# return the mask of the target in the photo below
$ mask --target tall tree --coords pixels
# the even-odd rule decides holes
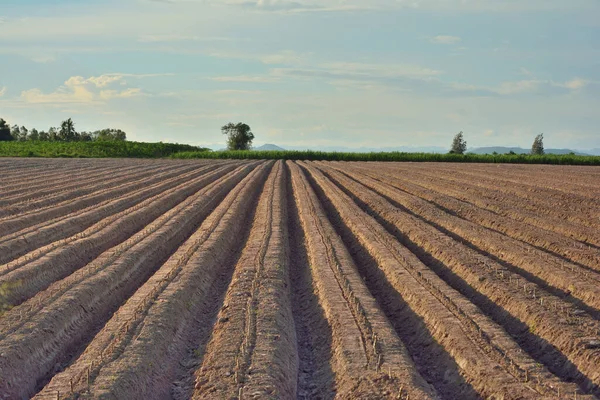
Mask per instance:
[[[452,154],[464,154],[467,148],[467,142],[464,140],[463,133],[461,130],[454,138],[452,144],[451,149],[449,153]]]
[[[13,125],[11,128],[11,134],[13,138],[15,141],[19,141],[20,139],[20,129],[18,125]]]
[[[59,139],[66,142],[75,141],[78,139],[78,133],[76,132],[74,123],[71,118],[69,118],[61,123],[61,127],[58,133]]]
[[[543,141],[543,133],[542,133],[538,135],[537,135],[532,145],[531,154],[534,155],[544,155],[545,153]]]
[[[28,140],[29,131],[28,130],[25,126],[21,126],[20,131],[19,141],[24,141]]]
[[[49,135],[46,131],[40,131],[39,134],[39,140],[42,141],[48,141],[50,140]]]
[[[221,128],[222,134],[227,135],[227,148],[230,150],[248,150],[251,148],[252,142],[254,138],[254,134],[251,132],[251,128],[246,124],[241,122],[236,124],[232,123],[228,123]]]
[[[31,130],[28,136],[28,140],[35,141],[41,140],[40,139],[40,135],[38,131],[35,128]]]
[[[14,140],[13,136],[12,136],[10,127],[4,119],[0,118],[0,141],[10,141]]]
[[[48,140],[51,141],[58,141],[60,140],[57,128],[53,127],[50,127],[48,133]]]

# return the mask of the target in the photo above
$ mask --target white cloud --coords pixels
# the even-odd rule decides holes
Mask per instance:
[[[130,98],[140,96],[144,94],[140,88],[127,88],[122,90],[108,89],[104,89],[113,84],[123,83],[122,79],[126,76],[141,78],[151,76],[159,76],[154,74],[107,74],[96,77],[85,78],[81,76],[75,76],[71,77],[61,86],[55,91],[47,94],[36,88],[21,92],[21,99],[28,103],[71,103],[88,104],[101,102],[119,98]]]
[[[276,82],[280,80],[276,77],[262,76],[247,76],[243,75],[241,76],[226,76],[212,77],[208,79],[219,82],[228,82],[249,83],[267,83]]]
[[[443,35],[439,35],[430,39],[431,43],[442,44],[455,44],[461,41],[461,38],[456,36]]]
[[[557,86],[566,88],[574,90],[580,89],[586,86],[591,83],[590,81],[583,79],[579,78],[575,78],[571,80],[564,83],[556,83],[555,85]]]
[[[138,42],[147,43],[179,42],[189,41],[198,42],[218,42],[241,41],[245,41],[249,39],[243,38],[219,37],[206,36],[184,35],[143,35],[138,38]]]
[[[538,80],[520,80],[522,81],[508,82],[503,82],[500,86],[494,90],[500,94],[509,94],[530,92],[537,90],[543,82]]]
[[[294,51],[289,50],[285,50],[278,53],[273,54],[260,57],[260,60],[265,64],[281,64],[294,65],[303,64],[310,55],[310,53],[298,53]]]
[[[2,87],[1,89],[0,87],[0,97],[4,96],[6,94],[7,90],[7,88],[6,87]]]
[[[130,88],[123,91],[111,90],[103,90],[99,92],[99,97],[104,100],[108,100],[118,98],[130,98],[143,95],[142,89],[138,88]]]
[[[535,75],[532,72],[527,69],[523,67],[520,68],[520,73],[523,75],[532,77]]]

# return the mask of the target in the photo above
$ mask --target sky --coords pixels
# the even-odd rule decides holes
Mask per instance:
[[[600,1],[592,0],[157,0],[0,0],[0,116],[10,123],[45,130],[71,116],[80,132],[112,127],[125,130],[130,140],[176,142],[219,148],[226,143],[219,127],[229,122],[249,123],[256,137],[255,144],[273,143],[285,147],[317,148],[336,146],[349,147],[449,146],[455,134],[462,130],[469,146],[530,146],[537,133],[544,133],[546,148],[600,149]]]

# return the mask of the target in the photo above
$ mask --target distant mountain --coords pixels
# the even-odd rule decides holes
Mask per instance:
[[[600,156],[600,148],[596,148],[589,150],[588,153],[592,155]]]
[[[264,145],[254,148],[251,150],[262,151],[284,151],[285,149],[273,144],[264,144]]]
[[[468,149],[468,151],[477,154],[491,154],[495,152],[499,154],[503,154],[508,153],[512,151],[517,154],[529,154],[530,150],[517,147],[508,147],[497,146],[493,147],[484,147]],[[545,154],[568,154],[572,152],[578,155],[589,155],[589,153],[582,153],[574,150],[566,149],[545,149]]]
[[[308,146],[304,147],[300,146],[289,146],[288,150],[311,150],[329,152],[354,152],[358,153],[379,152],[396,152],[419,153],[447,153],[448,149],[444,147],[434,146],[408,146],[386,147],[356,147],[334,146]]]

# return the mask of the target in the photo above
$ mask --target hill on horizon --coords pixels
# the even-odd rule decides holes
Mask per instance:
[[[512,151],[517,154],[529,154],[531,150],[518,147],[513,147],[494,146],[490,147],[482,147],[470,149],[467,151],[477,154],[491,154],[495,152],[499,154],[503,154],[508,153]],[[549,148],[545,149],[545,154],[556,154],[560,155],[573,153],[577,155],[591,155],[588,153],[583,153],[575,150],[567,149],[556,149]]]
[[[358,153],[381,152],[393,152],[395,151],[413,153],[447,153],[448,150],[444,147],[436,146],[410,146],[388,147],[375,148],[373,147],[361,147],[353,148],[342,146],[325,146],[317,148],[310,146],[305,147],[297,146],[291,146],[286,149],[274,144],[264,144],[251,150],[262,151],[309,150],[331,152],[349,152]],[[530,149],[518,147],[492,146],[480,147],[469,148],[467,152],[478,154],[492,154],[495,152],[499,154],[505,154],[511,151],[517,154],[529,154]],[[583,150],[561,149],[547,148],[545,150],[546,154],[556,154],[560,155],[573,153],[577,155],[600,155],[600,149]]]
[[[251,150],[260,151],[283,151],[287,150],[283,148],[273,144],[264,144],[264,145],[254,148]]]

